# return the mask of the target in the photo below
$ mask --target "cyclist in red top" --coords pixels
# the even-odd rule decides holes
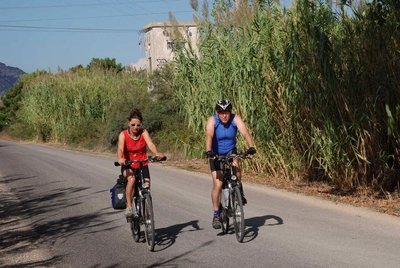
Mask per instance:
[[[122,173],[127,179],[126,193],[127,201],[127,207],[125,213],[125,217],[137,217],[136,210],[132,208],[132,201],[135,189],[135,169],[139,167],[139,163],[134,163],[128,167],[124,166],[126,160],[142,160],[148,158],[147,153],[146,146],[150,149],[153,154],[160,159],[164,156],[163,154],[158,151],[147,130],[142,128],[142,117],[141,112],[137,109],[133,109],[128,119],[128,129],[124,130],[119,134],[117,155],[118,161],[122,169]],[[150,173],[148,167],[148,162],[143,164],[143,173],[145,181],[150,188]]]

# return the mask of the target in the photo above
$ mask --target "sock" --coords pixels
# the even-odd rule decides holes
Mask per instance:
[[[218,210],[214,210],[214,216],[220,216],[220,211]]]

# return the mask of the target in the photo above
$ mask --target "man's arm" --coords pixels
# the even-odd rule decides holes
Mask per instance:
[[[213,116],[210,116],[207,122],[206,129],[206,141],[205,146],[206,152],[212,150],[212,141],[214,134],[215,120]]]
[[[242,119],[239,115],[235,115],[234,121],[236,125],[237,126],[239,131],[244,137],[249,147],[254,147],[254,145],[251,137],[249,133],[247,128]]]

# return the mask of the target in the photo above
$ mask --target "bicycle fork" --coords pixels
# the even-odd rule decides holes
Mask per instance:
[[[138,216],[139,221],[139,225],[140,223],[142,225],[146,223],[146,205],[145,201],[147,197],[145,195],[150,192],[149,188],[141,188],[143,189],[139,190],[139,197],[137,210],[139,217]]]
[[[225,209],[228,217],[232,217],[233,207],[232,209],[233,204],[233,200],[232,199],[234,195],[233,194],[234,190],[235,192],[235,186],[237,185],[236,181],[227,181],[227,185],[223,188],[223,193]]]

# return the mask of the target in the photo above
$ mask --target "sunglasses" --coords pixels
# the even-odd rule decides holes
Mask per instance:
[[[132,123],[134,124],[129,124],[133,127],[136,127],[134,126],[140,127],[143,125],[141,124],[136,124]]]

